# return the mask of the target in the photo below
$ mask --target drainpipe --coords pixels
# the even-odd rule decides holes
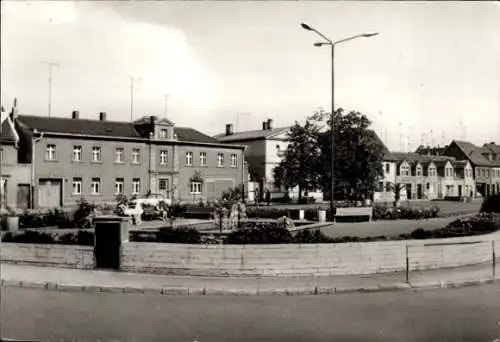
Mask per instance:
[[[241,173],[242,180],[242,202],[245,203],[246,203],[245,190],[245,162],[244,153],[246,149],[246,145],[241,151],[242,158],[241,160],[242,170],[241,168],[242,174]]]
[[[35,207],[34,197],[34,193],[36,189],[35,176],[35,164],[36,160],[35,145],[37,143],[43,138],[43,132],[41,132],[39,137],[35,137],[35,134],[39,133],[36,127],[33,131],[33,135],[31,138],[32,145],[31,148],[31,153],[32,157],[31,162],[31,183],[30,196],[30,200],[31,208],[34,209]]]

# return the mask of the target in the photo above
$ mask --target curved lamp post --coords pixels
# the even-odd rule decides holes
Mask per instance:
[[[314,43],[314,46],[319,47],[326,45],[331,46],[331,114],[330,130],[331,138],[331,163],[330,167],[331,175],[330,206],[333,213],[334,207],[334,140],[334,120],[333,122],[334,114],[334,70],[334,55],[335,46],[342,43],[359,38],[367,38],[372,37],[378,35],[378,33],[368,33],[355,35],[347,38],[336,41],[332,41],[323,34],[317,30],[310,26],[304,23],[301,23],[301,27],[306,30],[314,32],[324,39],[324,41]]]

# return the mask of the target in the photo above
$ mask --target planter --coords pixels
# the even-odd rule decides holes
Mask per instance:
[[[13,232],[14,232],[18,231],[19,227],[19,217],[17,216],[8,216],[7,219],[7,230]]]

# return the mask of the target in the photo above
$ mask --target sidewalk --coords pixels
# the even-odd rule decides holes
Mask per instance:
[[[368,292],[398,290],[408,290],[420,288],[443,288],[497,282],[500,278],[500,270],[498,266],[495,278],[493,276],[492,263],[449,269],[410,272],[409,283],[405,283],[405,272],[370,275],[317,277],[273,278],[234,278],[212,277],[175,276],[105,271],[68,269],[6,264],[1,263],[1,286],[16,286],[67,291],[140,293],[154,293],[168,295],[283,295],[330,294],[352,292]]]

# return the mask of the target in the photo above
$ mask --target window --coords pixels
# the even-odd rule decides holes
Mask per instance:
[[[390,182],[386,182],[385,190],[386,192],[390,192],[392,189],[391,183]]]
[[[385,165],[385,172],[388,173],[390,172],[390,165],[391,164],[387,163]]]
[[[82,161],[82,146],[78,145],[75,145],[73,148],[73,161]]]
[[[100,178],[92,178],[91,185],[91,193],[92,195],[96,195],[100,194],[100,188],[101,182]]]
[[[200,152],[200,166],[207,166],[207,156],[206,152]]]
[[[92,161],[95,162],[100,162],[101,160],[101,147],[97,146],[94,146],[92,149]]]
[[[168,180],[166,179],[159,179],[159,190],[163,190],[164,191],[168,190]]]
[[[115,181],[115,195],[119,194],[123,194],[124,190],[124,179],[122,178],[116,178]]]
[[[489,170],[486,169],[485,171],[486,175],[484,176],[489,177]]]
[[[410,170],[408,169],[410,169],[408,165],[401,165],[400,170],[401,176],[409,176],[410,174]]]
[[[419,165],[416,169],[416,176],[422,176],[422,169]]]
[[[202,187],[202,183],[200,182],[191,182],[190,187],[190,193],[193,194],[201,194]]]
[[[426,183],[426,189],[429,190],[430,188],[430,183]]]
[[[384,191],[384,182],[379,182],[379,186],[377,187],[379,187],[379,191],[382,192]]]
[[[191,166],[193,163],[193,153],[191,152],[186,152],[186,159],[185,161],[187,166]]]
[[[160,165],[165,165],[167,164],[167,160],[168,154],[166,150],[161,150],[160,153]]]
[[[46,160],[56,160],[56,145],[52,144],[48,144],[46,147]]]
[[[237,167],[237,155],[235,154],[231,154],[231,167]]]
[[[116,148],[115,151],[115,162],[118,163],[123,163],[124,161],[124,148]]]
[[[73,195],[81,195],[82,191],[82,179],[80,178],[73,178],[72,187],[73,191]]]
[[[168,133],[167,129],[161,129],[160,132],[160,138],[165,139],[168,137]]]
[[[434,167],[429,167],[428,171],[428,175],[432,177],[432,176],[436,176],[436,168]]]
[[[140,164],[141,160],[141,153],[140,149],[136,148],[135,147],[132,151],[132,163],[135,164]]]
[[[224,165],[224,155],[222,153],[218,153],[217,156],[217,166],[219,167],[223,167]]]
[[[132,194],[139,194],[140,192],[140,179],[138,178],[133,178],[132,181]]]

